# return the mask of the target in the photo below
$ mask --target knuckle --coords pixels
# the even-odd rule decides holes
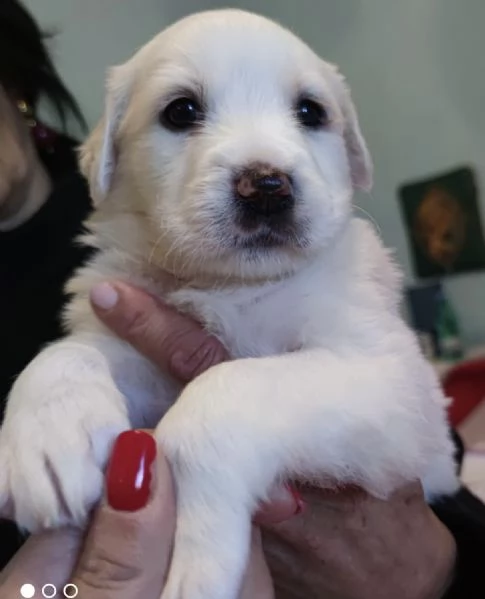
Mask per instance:
[[[172,369],[180,376],[185,379],[191,380],[211,367],[228,359],[224,348],[216,338],[208,336],[201,331],[187,331],[183,334],[178,335],[171,347],[177,351],[172,351],[172,355],[183,355],[183,360],[179,359],[176,363],[172,363]]]
[[[144,306],[140,306],[132,310],[131,313],[126,316],[123,328],[123,332],[126,337],[131,340],[134,340],[145,337],[150,332],[153,327],[152,323],[154,310],[156,309],[154,300],[149,299]]]
[[[124,589],[126,584],[132,581],[139,579],[142,575],[142,570],[140,566],[129,562],[119,558],[110,556],[100,551],[96,551],[83,561],[82,568],[77,577],[79,582],[78,586],[98,591],[120,591]]]
[[[200,327],[193,321],[184,316],[177,314],[165,323],[163,340],[166,352],[172,354],[176,352],[183,354],[187,360],[197,354],[202,343],[206,336]]]
[[[159,305],[154,298],[147,298],[146,302],[133,310],[125,321],[122,336],[143,354],[155,362],[165,364],[171,354],[179,348],[185,347],[188,327],[185,322],[181,322],[179,316]]]
[[[217,339],[212,337],[207,337],[200,345],[196,352],[196,359],[195,361],[198,365],[197,372],[200,373],[221,362],[225,361],[226,357],[225,349]]]

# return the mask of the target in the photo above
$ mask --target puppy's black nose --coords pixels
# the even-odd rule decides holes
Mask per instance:
[[[246,211],[252,212],[261,216],[270,216],[287,211],[293,206],[294,202],[292,181],[289,175],[269,165],[261,164],[255,164],[241,171],[234,179],[234,188],[236,197]]]

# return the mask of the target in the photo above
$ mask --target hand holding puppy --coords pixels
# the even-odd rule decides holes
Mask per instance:
[[[38,590],[49,584],[49,594],[55,586],[60,593],[66,584],[71,595],[77,587],[79,597],[85,599],[159,599],[168,569],[175,525],[175,506],[172,480],[167,462],[162,455],[158,455],[155,464],[153,481],[150,473],[157,446],[150,434],[141,431],[130,431],[121,435],[115,447],[108,472],[108,502],[102,504],[95,512],[87,536],[83,538],[80,530],[73,528],[44,532],[30,538],[0,575],[0,596],[6,599],[17,597],[22,586],[28,582]],[[259,530],[254,526],[251,555],[239,599],[273,599],[273,587],[263,555]],[[274,522],[290,517],[295,511],[295,499],[283,490],[273,502],[263,507],[257,516],[259,522]],[[126,467],[126,454],[123,449],[129,448],[131,457],[147,458],[144,476],[143,492],[134,492],[133,481]],[[150,497],[146,492],[150,486]]]
[[[379,501],[357,489],[345,489],[337,493],[308,488],[303,492],[306,508],[298,518],[289,519],[303,507],[300,501],[284,493],[261,510],[255,520],[264,527],[265,548],[278,598],[285,599],[320,597],[363,599],[405,595],[411,599],[439,599],[452,573],[455,548],[451,535],[435,517],[424,501],[420,486],[416,484],[401,490],[388,502]],[[68,582],[76,584],[85,599],[133,598],[141,596],[158,599],[168,567],[175,520],[172,480],[164,457],[158,455],[150,502],[147,506],[135,511],[116,510],[104,503],[97,509],[84,544],[79,530],[71,528],[48,532],[32,537],[0,576],[1,596],[16,597],[22,584],[29,579],[38,589],[48,582],[60,588]],[[114,286],[103,284],[93,290],[93,307],[103,322],[155,363],[170,370],[179,379],[187,381],[228,357],[222,345],[193,322],[136,288],[118,283]],[[262,550],[259,532],[255,527],[250,558],[241,599],[270,599],[274,594]],[[125,500],[118,478],[109,494],[116,504]],[[138,433],[148,446],[150,437],[144,433]]]
[[[148,599],[159,599],[168,568],[175,524],[175,508],[172,478],[165,457],[159,454],[155,461],[156,445],[151,436],[142,431],[121,434],[115,445],[107,475],[107,500],[96,510],[85,540],[78,529],[70,528],[47,532],[31,537],[0,576],[0,595],[8,599],[18,596],[19,588],[28,581],[38,589],[47,583],[61,589],[68,583],[76,585],[83,599],[136,599],[142,596]],[[150,296],[120,284],[120,302],[115,310],[97,310],[116,329],[159,364],[169,365],[173,375],[182,380],[189,380],[205,369],[226,357],[222,346],[193,322],[156,302]],[[240,599],[271,599],[273,595],[272,585],[262,551],[259,530],[254,527],[251,553]],[[255,518],[259,524],[272,524],[289,518],[299,510],[298,499],[282,488],[268,505],[263,506]],[[130,467],[126,465],[126,447],[132,459],[145,463],[142,490],[134,493]],[[114,290],[102,285],[93,295],[105,306],[114,299]],[[172,360],[178,353],[181,357],[179,362]],[[151,476],[153,461],[155,476]]]
[[[388,502],[375,499],[359,489],[349,488],[336,492],[307,488],[303,494],[307,509],[299,517],[283,522],[287,505],[280,506],[282,513],[273,510],[273,524],[266,518],[263,523],[266,554],[271,568],[278,597],[282,599],[321,597],[354,599],[401,597],[412,599],[437,599],[442,597],[453,571],[455,552],[454,540],[448,530],[440,523],[424,500],[421,486],[416,483],[399,490]],[[93,307],[100,319],[122,338],[131,343],[151,361],[163,368],[169,367],[175,376],[188,380],[228,357],[222,345],[195,324],[141,290],[117,282],[113,287],[103,283],[92,292]]]

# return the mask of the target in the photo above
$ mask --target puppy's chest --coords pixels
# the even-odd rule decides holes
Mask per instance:
[[[233,358],[258,357],[285,353],[297,350],[306,345],[317,331],[317,317],[304,291],[298,292],[275,285],[275,287],[256,291],[250,290],[240,290],[232,292],[178,291],[170,296],[169,301],[182,310],[198,319],[208,331],[218,337],[224,344]]]

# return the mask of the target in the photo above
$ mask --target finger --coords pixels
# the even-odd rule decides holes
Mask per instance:
[[[206,332],[194,321],[180,314],[154,297],[139,289],[120,282],[110,283],[105,282],[97,285],[91,290],[91,301],[93,309],[102,322],[120,337],[129,343],[163,370],[167,370],[175,377],[186,383],[209,368],[227,359],[227,353],[223,346],[217,339]]]
[[[82,540],[82,532],[78,529],[67,528],[54,531],[49,531],[30,537],[0,574],[0,598],[21,597],[20,591],[23,586],[29,585],[37,592],[36,596],[40,593],[42,588],[47,584],[52,588],[62,589],[69,578],[75,563]]]
[[[386,501],[372,496],[356,485],[345,485],[340,487],[324,488],[307,485],[299,485],[296,493],[300,493],[303,509],[303,517],[283,520],[276,522],[266,521],[262,523],[265,529],[275,533],[280,538],[301,549],[311,544],[313,550],[321,542],[328,543],[329,539],[333,538],[338,527],[348,530],[361,526],[362,514],[366,514],[364,519],[369,527],[374,517],[376,527],[387,518],[393,520],[397,504],[403,504],[410,506],[416,504],[426,507],[422,488],[419,482],[412,482],[398,489]],[[315,536],[315,528],[320,529],[320,534]]]
[[[271,577],[264,555],[259,528],[253,527],[250,554],[247,569],[244,578],[239,599],[274,599],[274,591]]]
[[[99,507],[87,536],[83,551],[71,581],[79,588],[79,597],[85,599],[132,599],[136,597],[158,597],[161,593],[170,558],[175,522],[175,508],[173,484],[168,464],[162,455],[156,456],[156,446],[152,435],[139,431],[128,431],[118,436],[107,472],[107,501]]]
[[[268,500],[262,503],[254,518],[254,522],[261,525],[268,525],[281,523],[301,513],[304,508],[304,502],[299,492],[293,486],[287,485],[276,485],[269,494]]]

